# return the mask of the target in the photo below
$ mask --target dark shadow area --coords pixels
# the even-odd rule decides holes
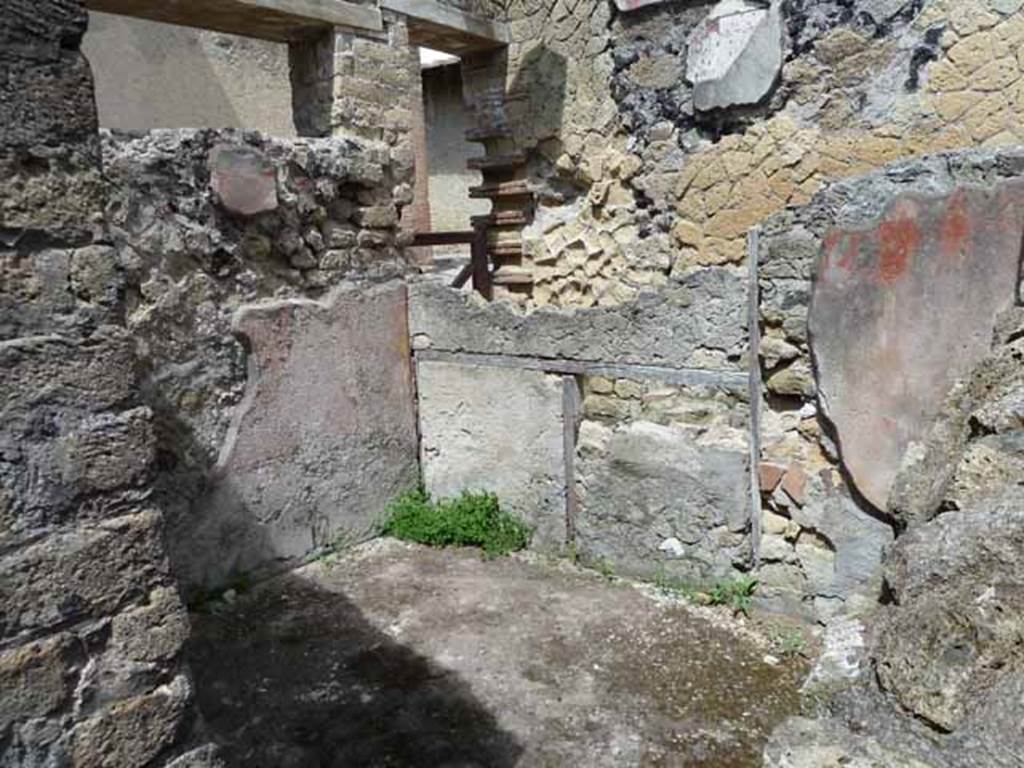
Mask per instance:
[[[192,616],[192,636],[186,653],[196,681],[197,699],[212,737],[222,746],[224,758],[233,766],[288,768],[379,766],[514,766],[523,748],[503,730],[460,678],[396,642],[374,627],[344,595],[328,592],[294,576],[287,575],[265,583],[231,605],[223,604]]]

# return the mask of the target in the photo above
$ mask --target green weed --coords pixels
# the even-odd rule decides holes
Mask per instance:
[[[773,649],[776,653],[784,658],[793,658],[804,655],[806,643],[803,633],[796,629],[785,631],[781,630],[771,634],[770,639]]]
[[[722,605],[730,607],[734,613],[748,615],[752,605],[752,597],[757,585],[757,580],[747,574],[734,579],[718,582],[713,585],[709,593],[709,605]]]
[[[661,568],[655,575],[653,583],[659,591],[668,596],[685,599],[694,602],[700,602],[699,597],[699,591],[692,585],[676,577],[671,577]]]
[[[489,556],[502,555],[525,548],[529,542],[532,531],[526,524],[500,509],[496,495],[489,493],[463,492],[458,498],[433,500],[422,489],[404,494],[389,505],[382,533],[404,540],[434,546],[479,546]]]
[[[614,580],[616,576],[613,565],[606,558],[599,558],[592,562],[592,567],[604,578],[609,581]]]
[[[722,606],[729,606],[734,613],[748,615],[752,605],[752,597],[758,582],[750,576],[743,576],[733,579],[716,582],[706,587],[697,586],[678,578],[669,576],[662,568],[654,575],[653,584],[661,593],[677,598],[682,598],[701,605]]]

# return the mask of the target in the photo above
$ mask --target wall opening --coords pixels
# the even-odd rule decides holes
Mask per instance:
[[[461,63],[459,57],[420,47],[424,129],[422,139],[417,142],[417,163],[416,204],[420,204],[415,231],[447,232],[468,231],[472,228],[471,217],[489,214],[490,202],[485,199],[470,198],[470,188],[481,183],[481,172],[467,168],[469,158],[483,155],[481,144],[467,141],[466,132],[472,127],[471,116],[464,102]],[[422,249],[418,260],[423,269],[434,272],[441,279],[449,283],[470,260],[470,244],[440,245]]]
[[[107,128],[129,130],[202,127],[255,129],[269,135],[291,137],[296,135],[292,112],[287,44],[98,12],[89,12],[89,28],[81,47],[93,69],[100,126]]]

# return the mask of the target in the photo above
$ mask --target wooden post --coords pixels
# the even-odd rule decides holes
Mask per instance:
[[[471,246],[471,259],[474,289],[489,301],[492,297],[492,289],[490,268],[488,256],[488,235],[486,225],[477,225],[474,231],[474,236]]]

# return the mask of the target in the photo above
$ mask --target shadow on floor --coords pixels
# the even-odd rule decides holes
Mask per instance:
[[[291,768],[379,766],[422,766],[454,768],[514,766],[523,749],[475,698],[463,680],[394,641],[370,624],[344,595],[328,592],[291,575],[269,581],[232,604],[195,614],[188,655],[196,683],[198,702],[208,727],[230,765],[251,768]]]

